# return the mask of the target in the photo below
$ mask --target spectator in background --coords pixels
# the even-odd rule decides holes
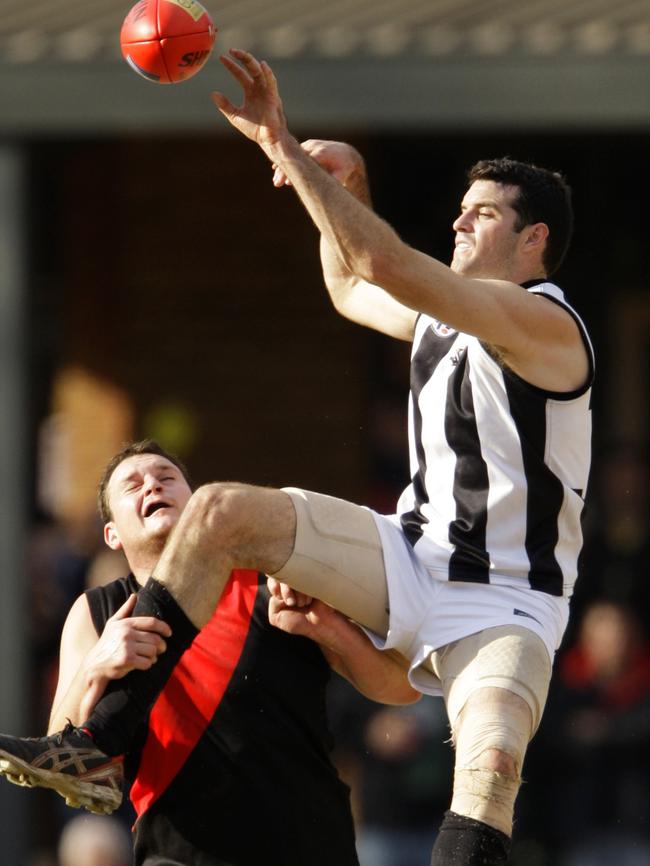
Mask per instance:
[[[579,581],[572,605],[579,610],[596,598],[610,598],[634,606],[645,621],[650,617],[650,585],[643,577],[650,554],[650,502],[649,489],[650,475],[647,457],[643,450],[626,443],[615,443],[604,452],[596,464],[592,501],[585,527],[586,542],[582,568],[589,579]]]
[[[72,819],[63,829],[58,848],[58,858],[59,866],[130,866],[133,857],[130,836],[121,823],[114,818],[80,815]]]
[[[530,786],[536,793],[533,802],[521,802],[536,816],[531,819],[539,825],[539,814],[545,815],[545,846],[551,853],[553,866],[646,866],[650,861],[650,647],[634,610],[617,601],[596,601],[588,607],[578,629],[577,639],[559,661],[555,684],[551,688],[545,721],[527,767],[529,781],[537,776],[539,784]]]

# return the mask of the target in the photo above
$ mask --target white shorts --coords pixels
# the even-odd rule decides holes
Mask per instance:
[[[435,650],[473,634],[492,628],[509,625],[526,628],[538,635],[546,647],[551,664],[566,628],[569,612],[568,599],[534,591],[526,587],[450,582],[424,566],[404,536],[397,518],[372,513],[381,539],[389,601],[389,628],[386,638],[364,629],[378,649],[395,649],[410,660],[409,681],[420,691],[434,695],[443,695],[442,684],[431,668],[430,657]]]
[[[568,601],[519,586],[450,582],[446,575],[426,568],[404,536],[398,517],[380,515],[366,508],[336,498],[294,488],[285,488],[296,509],[296,531],[293,554],[274,576],[306,594],[323,600],[360,624],[378,649],[397,649],[409,662],[409,679],[416,689],[434,695],[444,695],[452,717],[474,689],[493,684],[514,691],[528,702],[535,722],[539,720],[546,696],[554,654],[560,642],[568,621]]]

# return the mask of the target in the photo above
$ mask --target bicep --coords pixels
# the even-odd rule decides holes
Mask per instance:
[[[346,317],[357,323],[371,328],[394,338],[406,341],[412,341],[417,312],[394,298],[386,291],[378,286],[363,280],[358,280],[347,296],[345,302],[345,309],[339,309]]]

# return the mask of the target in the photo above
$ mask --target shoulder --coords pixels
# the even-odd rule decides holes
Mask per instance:
[[[139,586],[133,575],[129,574],[128,576],[119,578],[105,585],[86,590],[84,594],[90,614],[94,626],[98,634],[101,634],[107,621],[126,601],[132,593],[138,591]]]

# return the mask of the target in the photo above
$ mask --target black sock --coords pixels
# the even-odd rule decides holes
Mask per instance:
[[[198,632],[166,588],[152,577],[140,591],[132,616],[153,616],[166,622],[172,630],[172,636],[166,640],[167,649],[148,671],[133,670],[123,678],[111,682],[89,718],[82,726],[90,733],[99,749],[109,756],[122,755],[128,751],[136,732],[143,722],[183,653],[191,644]]]
[[[511,845],[511,840],[507,835],[484,823],[468,817],[459,815],[447,810],[433,849],[431,866],[503,866],[507,863]]]

